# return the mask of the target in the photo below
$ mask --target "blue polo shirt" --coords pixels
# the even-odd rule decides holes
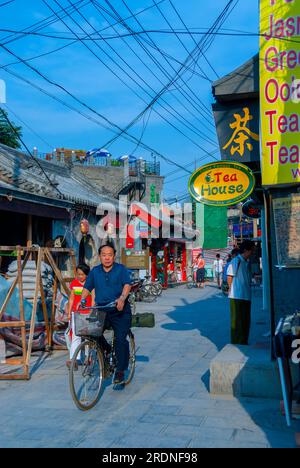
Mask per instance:
[[[85,283],[85,289],[90,291],[95,290],[95,302],[102,305],[107,304],[118,299],[121,295],[125,285],[130,285],[131,283],[130,275],[128,270],[123,264],[114,263],[113,267],[109,272],[105,272],[102,265],[97,266],[91,270]]]

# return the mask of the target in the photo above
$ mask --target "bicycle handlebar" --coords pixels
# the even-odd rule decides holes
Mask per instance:
[[[95,311],[93,310],[107,312],[112,310],[116,308],[116,301],[114,301],[105,305],[89,306],[82,306],[77,310],[80,311],[86,311],[88,310]]]

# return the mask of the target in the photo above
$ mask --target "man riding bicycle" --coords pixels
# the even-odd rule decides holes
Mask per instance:
[[[121,264],[115,262],[116,251],[113,243],[108,243],[99,248],[99,255],[101,264],[92,269],[85,283],[82,295],[81,306],[85,306],[86,299],[93,290],[95,290],[95,301],[97,305],[102,306],[112,302],[116,302],[116,307],[113,311],[108,313],[105,326],[111,325],[114,331],[115,337],[115,348],[117,363],[117,369],[114,378],[114,385],[122,385],[125,381],[125,372],[128,368],[129,362],[129,345],[127,337],[130,330],[132,317],[130,305],[128,301],[128,297],[131,289],[131,281],[129,272],[126,267]]]

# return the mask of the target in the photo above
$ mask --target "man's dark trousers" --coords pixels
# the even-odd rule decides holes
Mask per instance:
[[[248,341],[249,337],[251,321],[251,303],[250,301],[234,299],[230,299],[231,319],[231,343],[234,344],[248,345]]]
[[[117,363],[117,371],[124,371],[128,369],[129,361],[129,343],[127,339],[128,334],[131,327],[131,322],[132,318],[131,309],[129,303],[126,303],[123,311],[119,312],[117,309],[107,314],[105,327],[110,326],[113,328],[115,336],[115,348]]]

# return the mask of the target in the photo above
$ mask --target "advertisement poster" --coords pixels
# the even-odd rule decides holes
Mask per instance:
[[[268,186],[292,184],[300,182],[299,126],[300,82],[300,2],[296,0],[261,0],[260,5],[260,101],[262,165],[262,185]]]
[[[296,194],[288,197],[275,199],[273,201],[273,208],[275,227],[278,262],[280,266],[296,267],[300,267],[300,241],[299,243],[300,235],[300,195]]]

